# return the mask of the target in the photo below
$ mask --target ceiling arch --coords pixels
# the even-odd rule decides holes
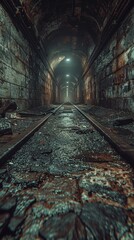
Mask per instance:
[[[65,1],[57,0],[14,0],[10,1],[6,0],[2,0],[4,6],[11,12],[16,25],[18,21],[18,27],[21,27],[22,31],[25,32],[25,27],[30,33],[29,40],[33,43],[31,37],[35,35],[38,42],[44,50],[43,53],[45,56],[48,68],[50,67],[53,72],[57,80],[62,73],[66,74],[66,70],[72,75],[79,79],[80,75],[85,70],[85,66],[90,63],[90,58],[94,59],[105,43],[110,36],[111,32],[116,28],[126,11],[126,9],[131,7],[132,0],[92,0],[63,0]],[[65,61],[67,57],[73,58],[72,64],[66,66]],[[35,42],[34,47],[36,44],[36,39]]]

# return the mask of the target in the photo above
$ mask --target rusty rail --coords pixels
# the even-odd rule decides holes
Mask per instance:
[[[8,143],[4,145],[2,149],[0,151],[0,165],[1,165],[8,159],[6,158],[11,158],[14,153],[24,144],[31,138],[34,134],[53,114],[53,113],[49,113],[49,114],[40,120],[36,123],[34,123],[23,132],[16,137],[16,138],[12,140]],[[55,109],[54,113],[59,109],[63,104],[62,104]]]
[[[117,152],[122,156],[125,161],[129,163],[133,166],[134,166],[134,148],[132,147],[121,139],[121,138],[113,133],[112,132],[109,128],[107,128],[102,125],[92,117],[85,113],[79,108],[75,105],[73,104],[74,107],[89,121],[100,134],[104,136],[106,140],[110,143],[112,147],[114,147]]]
[[[133,148],[128,144],[125,142],[118,136],[113,133],[112,132],[109,128],[107,128],[102,125],[92,117],[85,113],[79,108],[76,105],[72,104],[94,127],[101,135],[103,135],[106,140],[110,143],[112,147],[114,147],[117,152],[122,156],[124,160],[131,164],[133,167],[134,165],[134,148]],[[28,128],[16,138],[11,141],[5,145],[4,146],[2,150],[0,152],[0,165],[2,165],[7,159],[8,158],[12,157],[13,154],[24,144],[30,139],[33,135],[49,118],[53,113],[51,113],[49,114],[40,120],[36,123],[32,124],[32,126]],[[63,106],[63,104],[56,108],[55,112],[62,106]]]

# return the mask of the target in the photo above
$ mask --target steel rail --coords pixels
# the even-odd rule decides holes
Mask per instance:
[[[76,105],[72,104],[85,118],[89,121],[100,134],[104,136],[104,137],[117,152],[123,159],[134,167],[134,148],[130,145],[128,144],[124,141],[118,136],[113,133],[111,129],[107,128],[102,125],[92,117],[85,113],[78,107]]]
[[[128,144],[122,140],[119,136],[115,135],[111,130],[112,129],[107,128],[102,125],[92,117],[85,113],[78,107],[75,105],[71,103],[87,120],[91,123],[94,127],[110,144],[117,152],[120,156],[122,156],[124,160],[134,166],[134,148],[133,148]],[[38,131],[43,124],[54,114],[52,113],[49,114],[40,120],[36,123],[32,124],[32,126],[28,128],[22,133],[17,136],[18,137],[12,140],[8,143],[4,145],[2,150],[0,152],[0,165],[4,164],[4,162],[8,159],[6,158],[11,158],[14,153],[32,137],[36,131]],[[54,112],[54,113],[58,111],[64,104],[62,104],[56,108]]]
[[[64,105],[62,103],[61,105],[57,107],[53,113],[50,113],[37,122],[35,123],[34,123],[23,132],[17,136],[17,137],[6,144],[4,145],[0,151],[0,165],[4,164],[4,162],[8,159],[6,158],[11,158],[14,153],[24,144],[33,136],[36,131],[38,131],[41,126],[56,112]]]

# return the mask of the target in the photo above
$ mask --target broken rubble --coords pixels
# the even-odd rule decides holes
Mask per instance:
[[[5,229],[6,229],[10,219],[10,214],[6,213],[4,214],[0,214],[0,237],[3,233],[4,234]]]
[[[134,122],[134,119],[133,118],[129,118],[123,119],[125,118],[121,119],[117,119],[113,121],[113,126],[120,126],[129,124]]]
[[[12,134],[12,127],[10,122],[6,119],[2,119],[4,118],[0,119],[0,135],[8,134]]]
[[[19,226],[24,222],[25,218],[24,216],[16,216],[12,218],[11,219],[9,225],[8,223],[8,228],[10,232],[15,233]]]
[[[17,104],[15,102],[11,101],[7,100],[9,101],[6,101],[0,109],[0,113],[1,117],[5,117],[6,112],[10,110],[11,111],[13,111],[17,109]]]
[[[72,213],[68,213],[68,214],[61,216],[54,216],[44,223],[44,225],[40,231],[39,230],[39,235],[44,239],[61,239],[65,240],[67,239],[71,240],[76,239],[86,239],[84,226],[80,220],[78,218],[76,214]]]
[[[1,214],[3,212],[8,212],[12,213],[15,209],[17,204],[17,201],[16,197],[8,197],[10,196],[6,197],[2,199],[1,198],[0,205],[0,210]]]
[[[121,239],[125,233],[129,234],[130,229],[127,225],[127,215],[125,211],[121,208],[119,208],[100,203],[87,203],[83,206],[82,211],[80,217],[83,223],[85,224],[92,234],[92,238],[98,240],[108,239],[117,240]]]
[[[82,120],[80,116],[75,116],[73,112],[66,118],[61,118],[57,115],[54,123],[53,117],[20,149],[8,162],[7,166],[4,166],[4,170],[0,171],[0,179],[4,180],[3,186],[5,191],[0,191],[1,199],[8,193],[13,196],[17,196],[17,205],[13,214],[9,212],[3,212],[10,214],[10,218],[5,227],[4,238],[15,239],[58,239],[59,235],[63,239],[81,239],[102,240],[100,239],[121,240],[131,239],[132,234],[130,229],[133,217],[131,192],[132,192],[131,174],[130,167],[126,165],[104,140],[95,130],[92,134],[84,134],[80,136],[76,131],[83,130],[92,129],[89,123],[80,123]],[[23,225],[24,214],[26,218]],[[63,128],[57,128],[57,126],[63,126]],[[32,156],[34,156],[36,161],[34,162]],[[7,173],[10,178],[6,179]],[[74,124],[76,118],[78,122]],[[52,154],[46,154],[47,151]],[[84,128],[82,124],[87,127]],[[82,126],[81,128],[76,126]]]

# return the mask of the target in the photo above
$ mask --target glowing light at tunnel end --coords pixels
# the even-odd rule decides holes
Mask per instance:
[[[66,62],[70,62],[71,59],[70,58],[66,58]]]

